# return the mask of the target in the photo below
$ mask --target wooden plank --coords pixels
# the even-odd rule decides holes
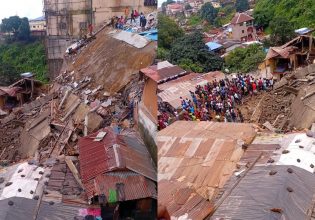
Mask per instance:
[[[72,107],[61,120],[63,122],[73,113],[80,104],[81,102],[82,101],[78,100],[76,102]]]
[[[79,173],[72,161],[73,160],[68,159],[70,158],[65,158],[65,160],[69,168],[77,182],[83,190],[84,188],[84,187],[82,183],[80,178],[79,177]]]

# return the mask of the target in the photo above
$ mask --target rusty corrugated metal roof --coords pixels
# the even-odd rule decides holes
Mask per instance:
[[[189,91],[195,91],[195,87],[198,85],[203,85],[207,83],[207,82],[211,82],[215,80],[220,80],[225,78],[225,74],[219,71],[214,71],[216,72],[210,72],[205,74],[193,73],[183,76],[175,80],[174,80],[161,84],[158,86],[159,90],[163,90],[157,95],[163,100],[161,101],[166,102],[173,106],[176,109],[181,106],[181,102],[180,97],[185,98],[183,99],[187,98],[191,99],[191,95],[190,95]]]
[[[170,66],[159,69],[157,69],[157,66],[152,66],[139,70],[148,77],[155,81],[155,82],[160,83],[173,79],[186,74],[187,72],[178,66]]]
[[[97,176],[114,171],[132,171],[154,181],[157,179],[157,174],[150,155],[144,144],[136,136],[120,135],[115,134],[112,128],[108,127],[90,135],[79,139],[80,163],[80,172],[83,184],[84,184],[88,195],[90,196],[96,193],[94,186],[94,180]],[[103,140],[98,142],[93,141],[94,139],[100,131],[105,131],[107,133]]]
[[[104,193],[108,199],[109,195],[109,190],[111,189],[116,190],[116,183],[123,183],[124,187],[125,201],[131,200],[135,200],[143,198],[156,198],[157,196],[156,185],[153,181],[148,179],[143,176],[136,173],[127,171],[128,172],[113,172],[107,173],[103,175],[99,175],[94,181],[96,192],[99,195]],[[124,201],[120,200],[118,197],[118,201]]]
[[[192,189],[177,181],[171,181],[163,180],[158,183],[159,191],[158,189],[158,195],[159,203],[167,207],[169,214],[173,217],[179,217],[187,213],[190,219],[199,220],[203,219],[208,216],[213,209],[213,205],[206,199],[201,196]]]
[[[178,180],[184,184],[191,186],[201,195],[206,198],[210,198],[216,194],[218,189],[222,188],[234,171],[237,163],[243,154],[242,143],[251,143],[256,134],[254,127],[250,124],[232,123],[201,122],[183,121],[178,121],[159,132],[157,137],[158,155],[158,176],[159,180]]]

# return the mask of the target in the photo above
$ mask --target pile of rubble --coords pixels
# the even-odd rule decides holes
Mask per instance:
[[[285,131],[298,130],[311,127],[315,120],[315,63],[306,67],[298,69],[294,72],[290,73],[285,76],[278,82],[274,86],[274,90],[264,95],[257,105],[256,112],[260,112],[256,115],[257,121],[261,124],[266,124],[271,125],[272,130]]]

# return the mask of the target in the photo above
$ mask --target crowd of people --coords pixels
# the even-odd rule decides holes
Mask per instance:
[[[126,25],[128,20],[130,20],[130,24],[136,24],[136,20],[139,16],[140,20],[140,26],[142,31],[144,31],[147,24],[147,19],[143,13],[141,11],[140,15],[139,12],[136,10],[131,9],[131,13],[130,14],[129,10],[128,6],[125,10],[125,16],[122,15],[121,17],[113,16],[111,20],[111,24],[113,28],[120,29],[124,29],[125,25]],[[129,16],[130,15],[130,18]]]
[[[158,125],[160,131],[174,121],[178,120],[195,121],[209,121],[213,120],[221,122],[243,122],[244,120],[243,116],[238,106],[242,104],[244,96],[251,96],[255,95],[259,92],[273,88],[273,79],[262,78],[256,79],[253,76],[237,74],[230,79],[226,78],[218,81],[209,82],[203,86],[197,85],[194,92],[190,91],[191,98],[184,98],[180,97],[181,103],[181,108],[171,114],[166,111],[162,111],[158,118]]]

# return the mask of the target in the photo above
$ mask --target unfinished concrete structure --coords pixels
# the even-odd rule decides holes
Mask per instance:
[[[74,41],[87,34],[89,24],[91,24],[98,29],[104,22],[109,20],[113,16],[125,16],[126,11],[130,17],[131,9],[146,13],[155,9],[154,5],[155,1],[133,0],[75,0],[44,0],[44,11],[47,24],[46,52],[47,54],[50,77],[53,78],[60,72],[63,62],[65,49],[70,46]]]

